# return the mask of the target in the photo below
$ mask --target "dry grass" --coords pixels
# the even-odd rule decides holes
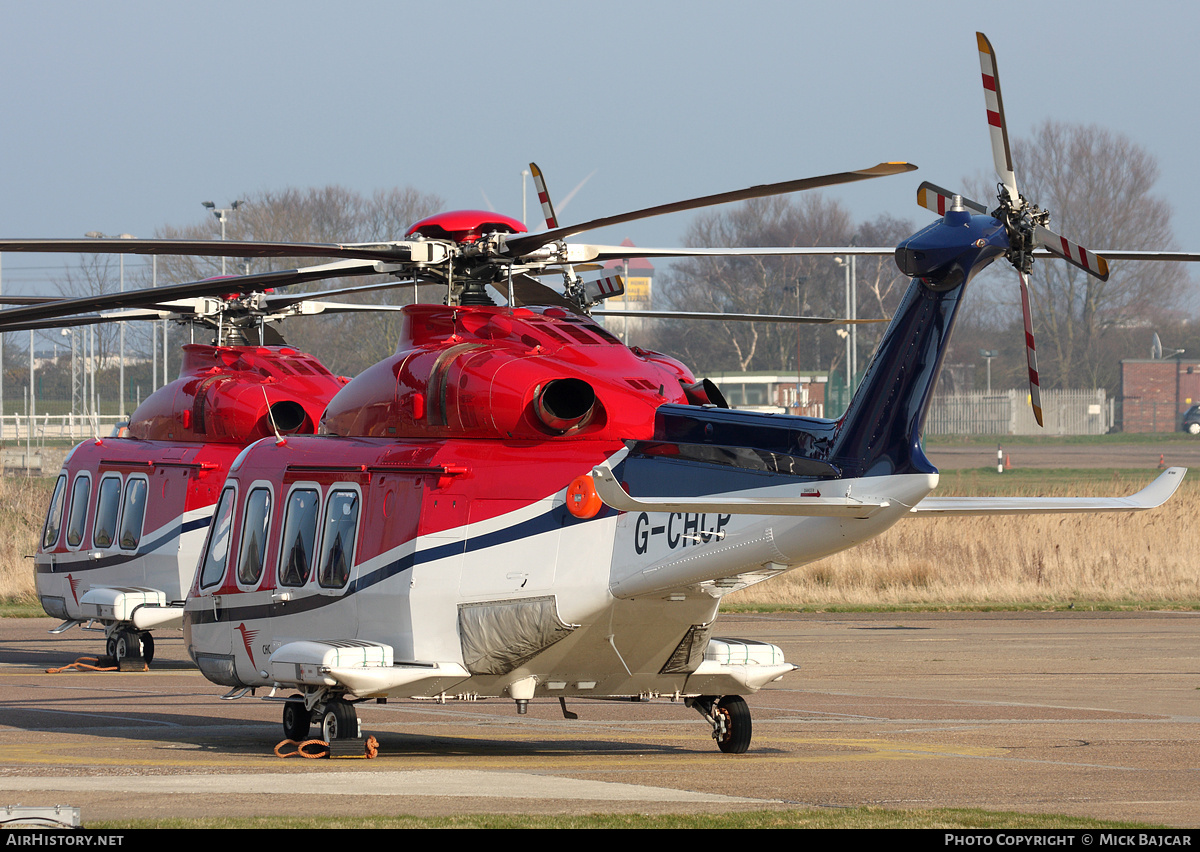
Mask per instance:
[[[747,606],[832,606],[1068,604],[1076,601],[1200,603],[1200,480],[1193,472],[1173,499],[1160,509],[1136,514],[1121,514],[905,520],[878,539],[729,596],[728,604]],[[32,559],[54,478],[29,479],[0,477],[0,601],[35,602]],[[1036,472],[1024,478],[1007,474],[1003,477],[973,472],[944,476],[940,494],[1043,494],[1112,495],[1134,491],[1153,478],[1154,473],[1090,471],[1086,472]]]
[[[56,477],[0,477],[0,601],[20,603],[36,603],[32,555],[36,552],[40,532]]]
[[[875,540],[729,596],[726,601],[733,606],[765,606],[992,605],[1039,603],[1064,606],[1079,601],[1102,603],[1173,602],[1192,605],[1200,601],[1200,540],[1196,518],[1200,517],[1200,485],[1193,476],[1165,506],[1148,512],[1004,517],[931,518],[904,520]],[[950,478],[937,493],[1104,496],[1129,493],[1151,480],[1155,473],[1130,472],[1071,477],[1069,472],[1043,473],[1022,481],[970,474]]]

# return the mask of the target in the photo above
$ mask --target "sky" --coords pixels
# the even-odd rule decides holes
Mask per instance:
[[[564,224],[736,188],[907,160],[920,171],[823,191],[864,221],[886,212],[923,224],[930,217],[914,203],[922,179],[953,188],[993,172],[974,33],[983,30],[996,50],[1010,134],[1020,138],[1046,120],[1099,125],[1127,136],[1157,157],[1162,174],[1154,190],[1173,206],[1177,248],[1200,251],[1200,176],[1194,155],[1199,96],[1193,59],[1200,4],[1085,2],[983,4],[976,2],[654,2],[363,2],[34,3],[0,0],[0,237],[79,237],[90,231],[151,237],[158,227],[203,222],[205,199],[222,206],[253,191],[339,184],[363,193],[405,184],[445,198],[447,209],[490,207],[520,218],[522,171],[532,159],[544,170],[552,195],[561,199],[592,175],[559,213]],[[587,234],[588,242],[678,246],[693,214],[683,213]],[[0,284],[5,294],[42,292],[70,258],[7,255],[0,260]],[[540,222],[529,182],[528,221]]]

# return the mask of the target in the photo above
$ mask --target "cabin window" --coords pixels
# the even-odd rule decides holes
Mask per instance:
[[[278,569],[279,584],[286,586],[302,586],[309,576],[315,550],[319,503],[319,492],[314,489],[297,489],[289,493],[280,550],[280,561]]]
[[[229,549],[235,491],[231,486],[223,491],[214,513],[209,535],[201,565],[200,582],[201,587],[211,586],[219,582],[224,574]]]
[[[267,488],[256,488],[249,493],[243,517],[241,546],[239,550],[239,557],[237,574],[238,582],[244,586],[252,586],[257,584],[262,574],[268,531],[271,503],[271,494]]]
[[[129,478],[126,485],[122,509],[119,536],[119,546],[125,550],[136,550],[140,542],[147,500],[148,482],[144,477]]]
[[[359,508],[357,491],[332,491],[327,504],[322,541],[321,561],[318,577],[321,586],[329,588],[340,588],[345,586],[349,577],[354,554]]]
[[[67,529],[67,543],[69,547],[79,547],[82,543],[86,525],[87,513],[90,491],[90,477],[81,473],[75,480],[72,490]]]
[[[119,477],[113,476],[107,476],[102,478],[98,492],[96,515],[93,530],[93,545],[98,548],[106,548],[111,546],[115,539],[121,491],[121,482]]]
[[[58,539],[61,528],[63,511],[65,500],[67,476],[64,474],[59,476],[57,481],[44,527],[42,539],[42,546],[45,551],[54,546]]]

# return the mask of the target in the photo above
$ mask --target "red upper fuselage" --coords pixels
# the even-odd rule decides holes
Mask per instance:
[[[628,347],[591,319],[557,308],[501,308],[419,305],[404,309],[405,322],[396,354],[364,371],[329,402],[320,431],[338,436],[437,439],[464,438],[555,441],[648,439],[653,433],[654,412],[664,403],[688,403],[684,388],[696,380],[683,364],[667,356]]]
[[[275,433],[276,429],[284,433],[313,433],[327,401],[346,384],[347,379],[334,375],[314,357],[289,347],[235,347],[192,344],[183,347],[184,355],[179,378],[155,392],[133,413],[128,430],[133,438],[191,443],[235,443],[243,445]]]

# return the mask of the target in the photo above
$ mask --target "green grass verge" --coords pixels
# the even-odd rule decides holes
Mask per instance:
[[[966,446],[994,447],[998,444],[1005,446],[1040,445],[1100,446],[1113,445],[1157,445],[1167,443],[1193,444],[1200,443],[1200,437],[1181,432],[1162,432],[1158,433],[1117,433],[1097,436],[1021,435],[982,435],[940,436],[927,438],[924,443],[927,450],[941,446],[961,447]]]
[[[643,828],[742,829],[770,828],[947,829],[1080,829],[1097,828],[1120,829],[1148,829],[1156,827],[1139,823],[1098,820],[1054,814],[1031,814],[961,809],[893,810],[871,807],[779,810],[687,815],[603,814],[575,815],[513,815],[485,814],[444,817],[389,816],[385,817],[284,817],[171,819],[88,823],[85,828],[105,830],[161,828],[188,829],[396,829],[401,828],[432,829]]]
[[[25,601],[0,601],[0,618],[26,618],[45,617],[46,614],[38,603]]]

